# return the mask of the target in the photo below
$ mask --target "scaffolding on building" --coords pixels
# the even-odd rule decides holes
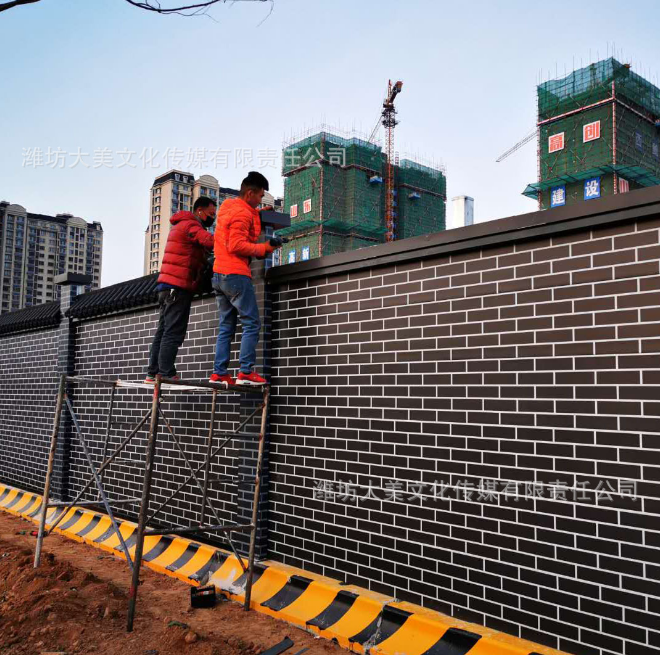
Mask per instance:
[[[625,190],[660,184],[660,89],[632,71],[630,64],[623,64],[612,57],[580,69],[560,79],[546,81],[537,87],[538,122],[538,181],[527,186],[522,194],[539,200],[541,207],[552,206],[550,194],[556,188],[564,189],[567,202],[582,200],[581,190],[585,181],[598,178],[598,196],[615,194]]]
[[[34,561],[35,568],[39,567],[44,538],[51,534],[73,507],[101,507],[106,511],[132,575],[126,630],[132,632],[136,607],[141,563],[146,539],[159,538],[165,535],[190,535],[222,533],[246,576],[245,611],[249,610],[254,572],[255,551],[266,425],[270,393],[269,387],[228,386],[200,381],[175,381],[157,376],[154,385],[120,380],[108,380],[78,376],[61,375],[58,390]],[[250,483],[238,475],[211,478],[211,465],[230,443],[237,440],[248,442],[257,441],[256,464],[252,484],[254,488],[250,522],[230,522],[223,519],[210,498],[210,486],[217,483],[234,485]],[[211,396],[210,415],[203,462],[195,467],[160,404],[164,390]],[[51,501],[50,492],[62,417],[66,411],[73,425],[73,435],[83,451],[90,477],[71,501]],[[67,389],[73,384],[98,386],[111,389],[101,461],[96,464]],[[137,497],[111,499],[105,490],[104,476],[110,466],[148,423],[147,442],[141,495]],[[150,513],[152,482],[159,441],[159,421],[165,425],[166,432],[175,444],[188,472],[188,478]],[[121,388],[147,389],[152,395],[151,406],[125,438],[109,453],[116,391]],[[262,397],[255,409],[232,431],[216,430],[218,395],[257,394]],[[165,525],[154,521],[190,485],[197,487],[200,501],[197,524],[188,526]],[[129,540],[124,538],[115,515],[116,508],[133,504],[137,506],[138,524]],[[248,563],[240,556],[232,540],[232,532],[250,532]],[[258,433],[243,430],[260,418]],[[85,499],[85,495],[95,486],[98,497]],[[55,510],[49,518],[49,509]]]
[[[291,226],[277,233],[290,239],[283,249],[282,263],[300,260],[295,253],[302,253],[304,259],[326,255],[382,243],[386,240],[387,230],[385,177],[387,166],[387,157],[380,146],[357,136],[345,137],[323,130],[288,140],[283,151],[283,165],[285,209],[291,216]],[[437,232],[445,229],[446,181],[444,167],[423,165],[408,159],[399,162],[395,159],[394,173],[393,206],[396,215],[397,239]]]

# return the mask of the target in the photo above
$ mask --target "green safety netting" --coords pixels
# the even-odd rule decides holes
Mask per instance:
[[[621,63],[613,58],[608,58],[575,71],[563,78],[545,82],[537,86],[539,120],[545,120],[611,97],[613,82],[616,95],[651,113],[656,116],[660,115],[660,89],[632,71],[630,65]]]
[[[385,241],[386,185],[387,159],[380,146],[356,138],[346,139],[323,131],[287,146],[283,153],[283,174],[285,178],[285,210],[292,214],[292,227],[277,232],[283,236],[295,236],[299,244],[307,239],[306,232],[312,232],[322,227],[321,254],[330,254]],[[394,207],[397,239],[436,232],[445,228],[446,178],[442,169],[423,165],[405,158],[394,169]],[[310,242],[310,247],[318,249],[320,245]]]
[[[546,190],[564,184],[569,184],[604,175],[615,173],[629,181],[635,182],[641,186],[651,186],[660,184],[660,177],[650,173],[644,167],[625,165],[605,165],[570,174],[564,174],[542,182],[529,184],[523,192],[526,197],[536,198],[540,191]]]

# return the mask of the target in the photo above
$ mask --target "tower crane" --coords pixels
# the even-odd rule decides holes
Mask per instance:
[[[501,155],[497,158],[496,163],[499,163],[531,141],[537,136],[537,128],[533,128],[535,129],[512,147],[506,151]]]
[[[394,106],[395,97],[402,91],[403,81],[398,81],[392,85],[391,79],[388,83],[387,94],[383,103],[383,108],[380,116],[368,141],[373,142],[379,127],[381,123],[386,131],[386,153],[387,157],[386,182],[386,238],[387,242],[395,240],[396,236],[396,231],[394,207],[394,164],[393,160],[394,150],[393,131],[398,122],[396,119],[396,110]]]

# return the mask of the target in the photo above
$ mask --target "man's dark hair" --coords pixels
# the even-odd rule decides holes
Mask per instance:
[[[217,206],[216,200],[206,196],[200,196],[195,202],[193,206],[193,211],[200,209],[204,209],[210,206],[210,205]]]
[[[242,182],[240,189],[240,195],[243,196],[248,190],[257,191],[261,190],[268,191],[269,189],[269,183],[265,176],[260,173],[252,170]]]

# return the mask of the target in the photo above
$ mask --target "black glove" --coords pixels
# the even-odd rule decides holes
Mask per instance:
[[[284,237],[274,236],[269,239],[269,243],[272,247],[277,248],[288,242],[288,239]]]

